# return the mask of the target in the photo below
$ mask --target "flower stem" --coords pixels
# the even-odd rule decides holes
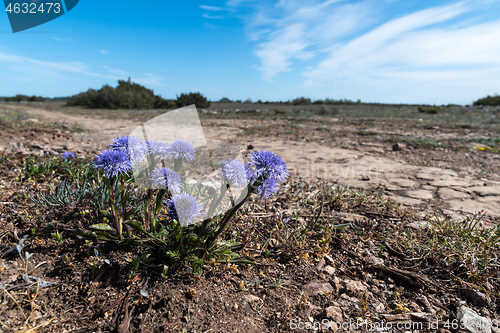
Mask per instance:
[[[242,195],[238,201],[238,204],[228,211],[221,222],[220,226],[213,236],[208,239],[205,244],[206,246],[204,247],[209,248],[213,243],[225,229],[237,211],[245,202],[248,198],[253,192],[254,188],[250,183],[247,187],[248,190],[247,193],[242,192]]]
[[[147,192],[147,204],[146,209],[145,224],[146,230],[149,230],[150,224],[150,208],[153,191],[150,189],[148,189]]]
[[[118,217],[116,212],[115,201],[114,181],[113,178],[111,178],[108,185],[110,189],[110,193],[111,195],[109,201],[109,202],[111,208],[116,230],[119,237],[121,240],[122,234],[122,228],[120,219]]]

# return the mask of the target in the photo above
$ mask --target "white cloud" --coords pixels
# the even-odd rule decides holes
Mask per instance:
[[[480,24],[459,28],[448,28],[434,25],[449,20],[467,12],[471,9],[464,1],[453,5],[436,7],[418,12],[386,23],[375,29],[332,50],[327,59],[319,63],[315,69],[304,72],[306,86],[315,86],[340,78],[348,78],[375,77],[379,79],[393,79],[397,77],[410,79],[437,78],[430,74],[438,72],[442,75],[447,69],[456,74],[461,72],[461,67],[470,72],[472,66],[500,66],[500,45],[491,41],[500,40],[500,21]]]
[[[207,13],[203,13],[202,15],[204,18],[213,19],[223,19],[223,17],[221,16],[213,16]]]
[[[90,66],[82,62],[59,62],[39,60],[21,56],[8,54],[0,52],[0,62],[4,62],[13,65],[11,69],[24,72],[27,68],[31,68],[33,76],[36,72],[43,73],[53,73],[55,74],[67,72],[72,73],[78,73],[90,76],[116,80],[120,78],[113,75],[100,74],[90,71]]]
[[[208,11],[219,11],[223,10],[222,7],[211,6],[207,5],[200,5],[200,8]]]
[[[124,79],[131,76],[127,71],[120,69],[112,68],[108,66],[100,66],[107,71],[103,74],[92,71],[90,66],[82,62],[62,62],[44,61],[0,52],[0,63],[7,63],[7,68],[12,71],[26,74],[28,76],[23,76],[26,80],[42,78],[44,79],[69,80],[68,76],[64,74],[70,73],[71,80],[75,79],[75,74],[80,74],[88,76],[116,80]],[[151,73],[142,73],[142,77],[133,78],[133,81],[143,85],[154,86],[163,86],[162,82],[166,79]]]
[[[458,1],[421,10],[399,17],[387,9],[394,11],[394,1],[387,1],[383,4],[370,0],[351,2],[335,0],[279,0],[273,5],[264,5],[259,1],[245,1],[231,0],[227,3],[236,6],[252,6],[251,14],[244,18],[249,39],[256,42],[255,54],[261,64],[257,67],[266,81],[299,67],[305,80],[301,88],[316,88],[323,87],[322,91],[334,91],[340,93],[364,95],[376,101],[374,92],[393,91],[409,98],[409,92],[437,98],[438,92],[445,98],[453,100],[453,96],[472,96],[468,90],[478,93],[482,84],[498,85],[498,74],[500,70],[500,43],[493,42],[500,39],[500,20],[490,15],[492,8],[498,9],[498,0]],[[388,15],[393,17],[382,21]],[[444,87],[454,87],[450,91]]]
[[[161,77],[159,77],[151,73],[143,73],[144,76],[136,79],[133,79],[134,82],[144,85],[164,86],[161,82],[165,80],[165,78]]]
[[[310,58],[314,55],[305,51],[308,45],[304,37],[304,24],[298,23],[275,32],[275,36],[270,41],[259,44],[259,50],[255,53],[261,60],[262,66],[258,68],[262,71],[264,79],[271,79],[281,72],[285,72],[290,70],[291,58],[306,59]]]
[[[331,45],[332,40],[343,38],[363,28],[369,21],[367,17],[371,7],[365,2],[351,4],[338,0],[331,0],[320,2],[313,0],[304,1],[290,0],[281,0],[274,6],[260,7],[247,25],[248,32],[251,39],[258,42],[255,54],[260,60],[261,64],[258,68],[262,73],[263,78],[272,79],[282,72],[290,71],[295,60],[307,60],[322,52],[326,51]]]
[[[71,38],[67,38],[51,37],[55,40],[59,42],[71,42],[72,40]]]
[[[110,73],[118,75],[124,78],[129,76],[129,73],[126,71],[125,70],[112,68],[108,66],[103,66],[101,67],[107,69]]]

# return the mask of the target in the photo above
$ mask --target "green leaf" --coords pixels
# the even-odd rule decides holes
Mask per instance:
[[[101,209],[99,211],[101,215],[103,215],[105,217],[110,217],[111,215],[112,214],[108,211]]]
[[[105,223],[101,223],[99,224],[95,224],[90,227],[92,229],[93,229],[101,231],[114,231],[115,229],[111,227],[111,226]]]
[[[247,256],[241,256],[238,254],[233,252],[232,254],[231,252],[231,258],[230,262],[233,263],[246,264],[250,264],[255,263],[255,259],[253,257]]]
[[[193,233],[191,233],[185,236],[185,241],[191,243],[195,243],[198,239],[198,235]]]
[[[107,232],[101,231],[96,231],[94,232],[97,237],[97,238],[101,239],[112,240],[110,239],[115,239],[117,238],[111,235]]]
[[[88,239],[97,240],[97,236],[93,233],[89,232],[81,232],[77,234],[79,236],[83,238]]]
[[[217,248],[221,248],[228,249],[232,251],[238,251],[243,249],[245,245],[243,243],[234,241],[229,241],[225,242],[216,242],[215,247]]]
[[[165,195],[166,191],[167,190],[160,189],[158,192],[156,199],[156,201],[155,212],[158,213],[161,209],[163,196]]]
[[[139,221],[135,220],[128,220],[123,223],[128,225],[138,231],[145,234],[148,234],[141,223]]]

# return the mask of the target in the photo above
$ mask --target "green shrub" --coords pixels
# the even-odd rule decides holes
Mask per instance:
[[[293,105],[310,105],[311,103],[311,99],[303,97],[301,97],[294,99],[292,102]]]
[[[203,95],[198,92],[194,93],[192,93],[186,94],[182,93],[179,97],[178,95],[176,101],[177,107],[181,107],[188,106],[194,104],[195,104],[197,108],[206,108],[210,107],[211,103],[211,102],[206,99]]]
[[[496,106],[500,106],[500,95],[490,96],[488,95],[487,97],[479,99],[472,104],[475,106],[481,105]]]
[[[81,106],[89,108],[116,109],[140,109],[163,108],[171,108],[176,107],[169,101],[164,99],[159,96],[155,95],[153,91],[133,82],[129,81],[119,80],[116,89],[106,84],[99,90],[90,89],[86,92],[81,93],[73,96],[68,99],[67,105],[72,106]]]
[[[418,109],[419,112],[431,114],[437,114],[441,112],[441,108],[440,107],[432,106],[429,107],[419,106]]]
[[[19,95],[19,94],[13,97],[8,97],[4,99],[4,101],[11,102],[29,101],[32,102],[41,101],[45,101],[46,99],[46,98],[39,96],[31,96],[31,97],[24,95]]]
[[[354,104],[355,102],[351,101],[353,100],[345,99],[340,99],[338,100],[327,98],[324,100],[324,104],[328,105],[349,104]],[[361,103],[361,102],[358,98],[358,101],[355,103]]]

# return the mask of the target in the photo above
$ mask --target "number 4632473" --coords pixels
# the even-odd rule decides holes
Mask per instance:
[[[19,13],[28,14],[32,14],[47,13],[48,14],[52,12],[57,14],[61,12],[61,3],[44,3],[42,2],[39,6],[35,3],[9,3],[6,9],[7,13],[13,13],[17,14]]]

